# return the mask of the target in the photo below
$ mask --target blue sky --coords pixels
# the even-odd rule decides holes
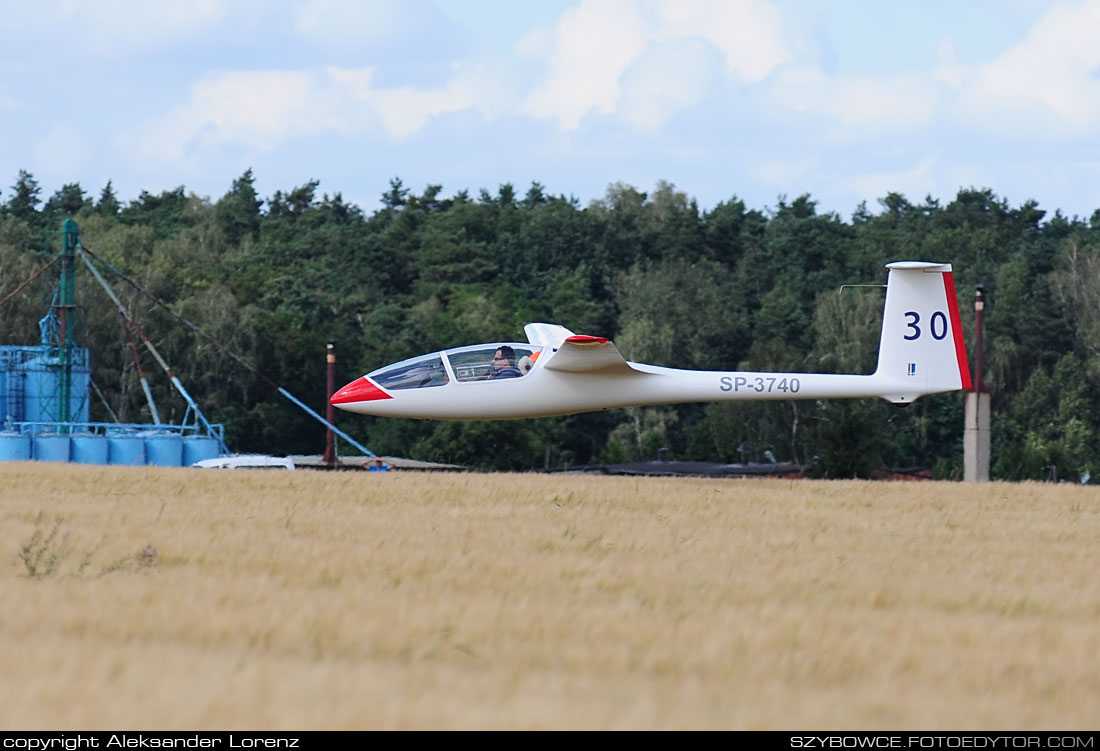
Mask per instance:
[[[549,193],[571,195],[586,205],[618,180],[650,192],[659,179],[670,182],[708,209],[735,196],[759,210],[804,193],[846,219],[862,200],[875,212],[884,194],[897,190],[916,203],[928,195],[947,203],[961,187],[991,188],[1014,206],[1033,198],[1045,209],[1088,218],[1100,204],[1100,0],[1047,3],[1013,0],[909,3],[854,0],[591,0],[520,3],[491,0],[190,0],[180,3],[127,0],[0,0],[0,202],[7,199],[19,168],[33,172],[46,197],[66,182],[77,182],[96,196],[110,178],[121,200],[180,186],[216,200],[249,167],[262,197],[318,179],[321,192],[338,192],[370,213],[395,175],[416,193],[437,182],[445,195],[513,183],[521,193],[536,179]]]

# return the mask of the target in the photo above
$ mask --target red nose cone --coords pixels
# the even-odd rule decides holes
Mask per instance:
[[[365,377],[361,377],[338,390],[331,398],[330,402],[334,405],[394,398]]]

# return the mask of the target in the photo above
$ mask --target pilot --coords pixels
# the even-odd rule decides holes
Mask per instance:
[[[516,359],[514,349],[506,345],[502,345],[495,352],[492,362],[492,369],[486,379],[488,380],[519,377],[523,374],[516,366]]]

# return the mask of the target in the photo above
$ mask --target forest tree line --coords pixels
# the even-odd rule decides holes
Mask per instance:
[[[891,260],[951,262],[972,365],[975,288],[983,284],[986,299],[983,379],[993,394],[993,477],[1004,479],[1078,479],[1100,465],[1100,211],[1087,220],[1044,212],[1033,200],[1014,207],[988,189],[963,189],[946,205],[930,197],[916,204],[896,192],[856,209],[850,221],[819,209],[807,194],[760,211],[733,197],[707,210],[665,181],[648,193],[618,182],[588,205],[535,184],[519,193],[512,184],[446,196],[439,184],[414,193],[395,177],[372,212],[320,191],[316,180],[261,199],[249,169],[216,202],[177,188],[122,203],[109,182],[96,196],[72,182],[45,199],[35,177],[23,170],[0,196],[0,300],[57,254],[64,218],[77,220],[84,245],[267,377],[256,376],[120,280],[111,282],[211,421],[223,423],[232,450],[271,453],[321,453],[325,428],[276,393],[271,380],[323,412],[326,343],[336,344],[339,385],[383,365],[415,355],[470,343],[523,340],[524,323],[547,320],[581,333],[612,337],[629,360],[688,368],[867,373],[874,370],[883,298],[881,289],[841,285],[882,285]],[[925,466],[942,478],[962,475],[963,394],[926,396],[907,409],[872,400],[700,404],[626,409],[565,417],[501,422],[434,422],[338,415],[338,424],[375,452],[494,469],[523,469],[651,459],[664,447],[672,459],[736,462],[743,442],[827,477],[869,476],[890,467]],[[129,337],[113,305],[87,272],[78,268],[79,342],[91,350],[93,380],[114,414],[124,422],[150,421]],[[58,278],[51,270],[0,309],[0,343],[35,345]],[[182,419],[185,405],[144,352],[140,361],[166,419]],[[107,421],[109,413],[98,395],[91,403],[92,420]]]

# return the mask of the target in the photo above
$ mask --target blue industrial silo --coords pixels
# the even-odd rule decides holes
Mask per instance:
[[[63,224],[60,280],[48,313],[39,323],[40,345],[0,345],[0,461],[29,460],[105,464],[184,466],[185,453],[208,458],[213,443],[214,455],[226,453],[222,425],[208,423],[175,377],[173,383],[188,402],[188,413],[197,415],[193,424],[164,424],[159,422],[150,391],[146,388],[155,425],[140,425],[90,422],[89,401],[91,378],[88,349],[74,345],[75,320],[77,316],[74,279],[78,249],[93,275],[105,288],[114,301],[119,302],[96,269],[84,257],[79,242],[79,227],[69,218]],[[185,444],[197,450],[184,452]]]

